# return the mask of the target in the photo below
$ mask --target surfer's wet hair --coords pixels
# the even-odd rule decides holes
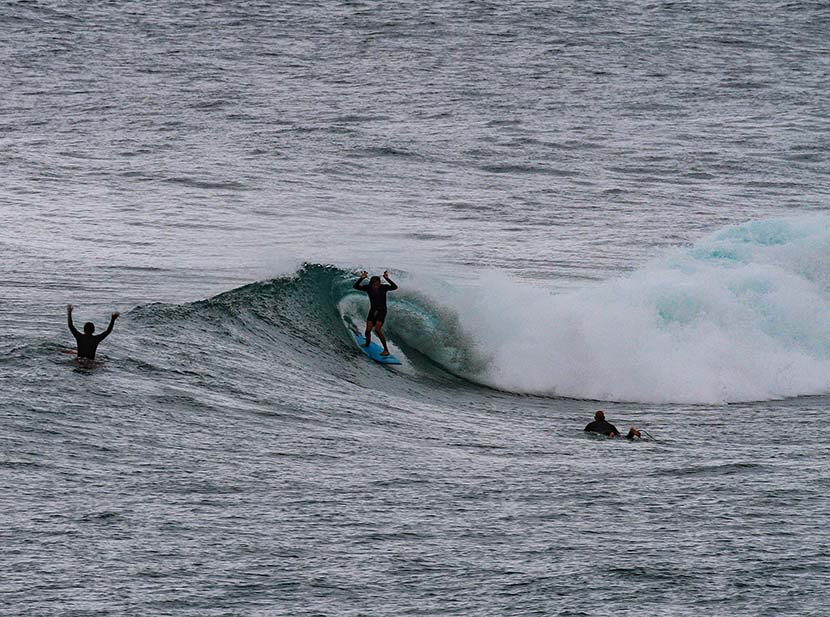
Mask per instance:
[[[369,285],[380,284],[381,280],[379,276],[372,276],[369,281]]]
[[[83,327],[84,333],[86,334],[90,334],[94,333],[95,327],[93,323],[91,322],[86,322]]]

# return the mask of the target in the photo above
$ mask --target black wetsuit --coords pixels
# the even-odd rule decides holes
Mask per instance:
[[[598,433],[609,436],[612,435],[620,435],[620,434],[616,427],[603,419],[601,420],[594,420],[585,427],[584,431]]]
[[[77,354],[79,358],[94,360],[98,345],[112,332],[115,321],[114,316],[111,320],[107,329],[102,333],[97,335],[83,333],[77,330],[73,323],[71,314],[68,318],[69,329],[75,338],[77,343]]]
[[[375,289],[371,288],[371,284],[363,286],[360,284],[364,279],[359,279],[354,285],[354,289],[367,293],[370,300],[370,309],[367,318],[367,322],[384,322],[387,314],[386,294],[390,291],[398,290],[398,286],[388,278],[389,285],[381,285]]]

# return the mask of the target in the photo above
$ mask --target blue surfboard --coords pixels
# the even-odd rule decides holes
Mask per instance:
[[[381,354],[384,348],[372,341],[369,347],[364,347],[365,341],[364,336],[358,334],[354,337],[359,349],[374,361],[382,364],[395,365],[400,365],[402,362],[393,355],[383,356]]]

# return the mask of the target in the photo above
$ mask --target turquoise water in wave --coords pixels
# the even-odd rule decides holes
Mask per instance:
[[[646,3],[326,2],[14,2],[0,6],[0,228],[0,330],[0,555],[0,615],[825,615],[830,556],[826,414],[830,397],[830,238],[827,81],[830,11],[819,2]],[[386,331],[402,367],[376,366],[354,347],[350,331],[362,328],[367,299],[350,287],[363,268],[396,280]],[[77,324],[123,312],[93,371],[79,368],[70,355],[64,305],[72,302]],[[581,430],[600,407],[618,428],[641,427],[656,439],[633,443],[586,436]]]

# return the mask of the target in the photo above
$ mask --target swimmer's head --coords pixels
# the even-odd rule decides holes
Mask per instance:
[[[595,419],[598,420],[604,420],[605,416],[604,417],[604,413],[602,410],[598,410],[595,414]]]
[[[381,283],[381,280],[379,276],[372,276],[369,281],[370,287],[375,288],[379,287]]]
[[[94,323],[90,322],[86,322],[83,327],[84,333],[89,335],[90,334],[94,333],[95,329]]]

